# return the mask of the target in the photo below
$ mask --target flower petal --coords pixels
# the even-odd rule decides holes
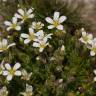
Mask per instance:
[[[8,71],[3,71],[3,75],[6,76],[8,75]]]
[[[31,14],[27,17],[30,18],[34,18],[34,14]]]
[[[14,75],[19,76],[21,76],[21,71],[16,71],[14,74]]]
[[[11,22],[7,21],[5,21],[4,24],[8,26],[11,26],[13,24]]]
[[[34,33],[34,30],[31,28],[29,28],[29,33],[32,34]]]
[[[11,81],[13,76],[11,74],[7,76],[7,80],[10,81]]]
[[[18,31],[22,30],[21,29],[21,26],[16,26],[15,30],[16,29]]]
[[[8,26],[7,31],[9,31],[13,28],[11,27],[9,27]]]
[[[63,25],[58,25],[57,28],[59,30],[63,30]]]
[[[60,13],[59,12],[55,12],[54,15],[54,20],[57,21],[59,20],[59,17]]]
[[[40,47],[39,52],[41,52],[45,49],[43,48],[41,48]]]
[[[11,69],[11,67],[9,63],[6,63],[5,66],[6,69],[9,70]]]
[[[46,22],[47,22],[51,24],[53,24],[53,20],[49,17],[47,17],[45,18]]]
[[[27,12],[28,15],[32,13],[34,11],[30,8]]]
[[[13,68],[15,70],[19,69],[21,66],[21,64],[20,63],[16,63]]]
[[[15,14],[14,16],[17,18],[22,19],[22,16],[16,13]]]
[[[94,56],[95,54],[94,50],[93,52],[92,50],[90,53],[91,56]]]
[[[17,45],[14,43],[12,43],[8,45],[7,48],[10,48],[12,46]]]
[[[44,35],[44,34],[43,30],[41,30],[37,32],[36,35],[38,38],[39,39],[43,39]]]
[[[96,70],[93,71],[96,76]]]
[[[96,81],[96,77],[94,77],[94,81]]]
[[[30,41],[30,39],[25,39],[24,42],[24,44],[28,44]]]
[[[86,32],[82,32],[82,36],[86,37],[85,36],[88,34]]]
[[[22,33],[21,36],[23,38],[28,38],[30,36],[28,34]]]
[[[39,43],[34,42],[33,45],[33,47],[39,47]]]
[[[7,39],[3,39],[2,42],[3,42],[3,46],[6,46],[8,43]]]
[[[59,19],[59,23],[63,23],[67,18],[66,16],[61,16]]]
[[[18,13],[20,13],[23,17],[24,15],[24,10],[22,9],[18,9]]]
[[[18,18],[14,17],[12,19],[13,24],[17,24],[17,19]]]
[[[53,25],[50,25],[49,24],[48,29],[52,29],[56,26]]]

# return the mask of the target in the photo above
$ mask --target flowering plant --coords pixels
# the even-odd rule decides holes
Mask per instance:
[[[63,13],[58,10],[53,11],[49,13],[44,14],[40,14],[40,12],[43,13],[43,11],[39,12],[39,8],[35,7],[34,5],[29,7],[31,3],[27,5],[28,4],[23,5],[23,3],[17,2],[19,3],[17,11],[13,12],[13,15],[8,19],[4,20],[2,29],[0,33],[0,63],[1,61],[0,68],[0,95],[5,96],[95,96],[93,84],[95,83],[96,79],[95,74],[96,76],[96,70],[94,66],[96,62],[95,58],[96,54],[96,40],[95,35],[94,37],[92,33],[86,31],[83,27],[83,23],[82,26],[78,28],[77,25],[75,31],[71,30],[71,27],[76,26],[71,22],[70,17],[72,16],[68,16],[68,14]],[[8,0],[6,0],[2,3],[6,4]]]

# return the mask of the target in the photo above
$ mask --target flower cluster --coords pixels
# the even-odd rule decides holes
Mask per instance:
[[[11,32],[9,31],[14,32],[20,32],[19,38],[23,40],[25,45],[25,46],[29,44],[30,45],[32,45],[35,49],[39,48],[39,52],[43,52],[43,50],[49,45],[49,40],[53,38],[52,37],[53,33],[47,33],[47,32],[43,30],[45,26],[41,21],[34,21],[34,16],[35,18],[34,12],[34,8],[26,9],[19,8],[12,18],[12,20],[10,21],[5,21],[4,23],[6,26],[6,31]],[[24,68],[21,68],[21,64],[20,63],[16,63],[13,67],[13,64],[5,63],[4,59],[0,65],[0,75],[2,75],[2,76],[7,78],[5,79],[9,82],[16,76],[22,77],[21,78],[21,80],[29,81],[32,75],[32,72],[28,73]],[[63,33],[64,29],[64,28],[62,24],[67,18],[66,16],[61,16],[60,18],[60,13],[58,12],[54,12],[54,16],[52,20],[50,17],[46,17],[45,20],[47,22],[51,24],[46,28],[51,29],[56,28],[56,31],[60,31],[60,32],[62,31]],[[8,39],[3,38],[1,39],[0,40],[0,52],[2,52],[6,51],[11,47],[15,45],[18,46],[17,42],[15,43],[11,43],[11,45],[8,41]],[[32,96],[33,92],[33,87],[30,85],[26,83],[26,88],[25,92],[21,92],[20,94],[24,96]],[[31,25],[29,25],[28,32],[29,33],[25,32],[22,32],[22,26],[27,20],[31,19],[32,19]],[[5,95],[1,95],[3,96],[7,96],[8,92],[6,88],[4,87],[0,90],[0,94],[7,94]],[[66,46],[62,45],[61,50],[62,52],[65,51],[65,47]],[[21,40],[20,42],[22,43]]]
[[[89,50],[90,48],[90,54],[91,56],[95,56],[96,52],[96,38],[93,38],[93,35],[88,33],[86,33],[86,32],[83,27],[81,31],[82,33],[82,35],[80,39],[79,40],[86,45]]]

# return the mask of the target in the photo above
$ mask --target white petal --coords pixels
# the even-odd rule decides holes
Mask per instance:
[[[45,17],[47,18],[45,20],[49,23],[53,24],[53,20],[49,17]]]
[[[2,41],[4,46],[6,46],[8,43],[7,39],[3,39]]]
[[[22,16],[16,13],[14,16],[17,18],[22,19]]]
[[[54,20],[57,21],[59,20],[59,17],[60,13],[59,12],[55,12],[54,15]]]
[[[11,22],[7,21],[5,21],[4,24],[8,26],[11,26],[13,24]]]
[[[78,40],[81,41],[83,43],[87,44],[86,40],[85,42],[84,39],[82,37]]]
[[[34,30],[31,28],[29,28],[29,33],[32,34],[34,33]]]
[[[15,30],[16,29],[18,31],[22,30],[21,29],[21,26],[16,26]]]
[[[87,35],[86,32],[82,32],[82,36],[86,37],[85,36]]]
[[[14,43],[10,44],[9,44],[7,48],[11,47],[12,46],[17,45]]]
[[[28,44],[30,41],[30,39],[25,39],[24,42],[24,44]]]
[[[61,16],[59,19],[59,23],[65,22],[64,21],[68,18],[66,16]]]
[[[17,24],[17,19],[18,18],[14,17],[12,19],[13,24]]]
[[[28,38],[30,36],[28,34],[22,33],[21,36],[23,38]]]
[[[43,30],[41,30],[37,32],[36,35],[37,37],[38,35],[38,39],[42,39],[44,37],[44,33]]]
[[[14,75],[19,76],[21,76],[21,71],[16,71],[14,74]]]
[[[34,18],[34,14],[32,14],[27,17],[29,18]]]
[[[30,8],[27,12],[28,15],[32,13],[34,11]]]
[[[91,56],[94,56],[95,54],[94,50],[93,52],[92,50],[90,53]]]
[[[41,48],[40,47],[39,52],[41,52],[45,49],[43,48]]]
[[[24,15],[24,10],[20,9],[18,9],[18,11],[23,17]]]
[[[6,76],[8,75],[8,71],[3,71],[3,75]]]
[[[13,28],[11,27],[9,27],[8,26],[7,31],[9,31]]]
[[[94,81],[96,81],[96,77],[94,77]]]
[[[53,25],[50,25],[49,24],[48,29],[52,29],[56,26]]]
[[[33,47],[39,47],[39,43],[34,42],[33,45]]]
[[[16,63],[13,68],[15,70],[19,69],[21,66],[21,64],[20,63]]]
[[[11,74],[7,76],[7,80],[9,81],[13,79],[12,78],[13,76]]]
[[[63,30],[63,25],[58,25],[57,28],[59,30]]]
[[[96,76],[96,70],[93,71]]]
[[[10,64],[6,63],[5,66],[6,69],[8,70],[12,69],[11,68]]]

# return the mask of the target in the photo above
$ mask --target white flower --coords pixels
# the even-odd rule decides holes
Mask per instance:
[[[22,20],[22,24],[26,19],[31,18],[35,17],[34,16],[33,12],[33,8],[30,8],[27,12],[26,8],[25,10],[21,9],[18,9],[18,14],[17,12],[14,16],[17,18]]]
[[[4,69],[5,69],[4,66],[4,60],[3,60],[0,65],[0,76],[2,74]]]
[[[31,76],[32,76],[32,72],[30,73],[29,73],[24,69],[21,71],[22,75],[21,79],[26,80],[30,80]]]
[[[18,18],[14,17],[12,18],[12,22],[8,21],[5,21],[4,23],[7,27],[8,25],[7,31],[11,31],[9,30],[13,29],[18,31],[21,30],[21,26],[20,25],[17,21],[17,19]]]
[[[0,91],[0,96],[8,96],[8,92],[6,86],[5,86],[1,88]]]
[[[96,38],[92,39],[94,40],[91,40],[90,46],[87,47],[91,50],[90,52],[90,55],[93,56],[96,54]]]
[[[49,45],[49,42],[48,44],[47,39],[44,39],[38,42],[34,42],[33,44],[33,47],[38,47],[39,48],[39,52],[42,52],[47,45]]]
[[[49,29],[57,28],[59,30],[63,30],[64,29],[62,24],[61,26],[61,22],[62,23],[68,18],[65,16],[61,16],[60,18],[60,13],[59,12],[55,12],[54,15],[53,19],[49,18],[51,17],[47,17],[45,20],[49,23],[52,24],[48,26],[48,30]]]
[[[85,32],[85,31],[83,27],[81,31],[82,31],[82,36],[79,40],[83,43],[86,44],[90,44],[93,38],[93,35]]]
[[[51,39],[51,36],[54,34],[44,34],[44,32],[45,31],[41,30],[36,33],[37,38],[33,41],[38,41],[38,43],[41,39],[41,41],[45,39],[46,39],[46,41],[49,39]]]
[[[21,37],[25,39],[24,42],[24,44],[27,44],[32,41],[36,38],[34,31],[32,28],[29,28],[29,34],[22,33],[21,36]]]
[[[49,39],[51,39],[51,35],[53,34],[44,34],[43,30],[41,30],[36,33],[37,38],[33,40],[36,42],[33,42],[33,47],[38,47],[39,48],[39,52],[42,52],[47,45],[49,45],[48,40]]]
[[[34,29],[39,30],[43,28],[44,24],[41,22],[33,22],[31,27]]]
[[[0,42],[0,52],[2,52],[10,48],[10,47],[15,45],[15,43],[8,44],[8,43],[7,39],[2,39]]]
[[[24,96],[32,96],[33,94],[33,87],[30,85],[26,84],[26,88],[25,92],[21,92],[20,94]]]
[[[3,75],[6,76],[7,76],[7,80],[10,81],[12,80],[13,76],[21,76],[21,71],[17,70],[21,67],[20,63],[16,63],[13,68],[12,66],[11,68],[10,64],[6,63],[8,64],[5,64],[5,66],[6,70],[3,71]]]

